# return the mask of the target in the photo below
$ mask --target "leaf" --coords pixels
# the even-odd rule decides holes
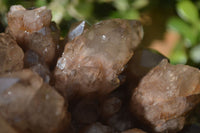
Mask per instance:
[[[114,0],[113,2],[115,3],[113,3],[117,10],[122,11],[124,11],[128,9],[129,7],[129,5],[128,0]]]
[[[175,64],[186,64],[188,58],[186,52],[184,48],[184,46],[182,42],[181,42],[179,43],[178,43],[170,56],[170,63]]]
[[[168,22],[167,24],[168,28],[174,30],[183,36],[190,44],[190,46],[192,46],[196,44],[197,38],[197,33],[196,35],[195,31],[192,26],[189,25],[182,20],[177,17],[173,17],[175,18],[171,18]]]
[[[139,12],[137,10],[131,9],[130,10],[124,11],[120,11],[112,13],[111,16],[113,18],[129,19],[139,19]]]
[[[200,44],[194,47],[190,50],[190,58],[196,63],[200,63]]]
[[[133,1],[132,5],[134,9],[139,9],[143,8],[148,5],[150,1],[148,0],[136,0],[134,1]]]
[[[75,7],[77,11],[83,18],[84,19],[85,19],[91,16],[92,15],[93,7],[93,6],[91,2],[80,1],[78,5]]]
[[[198,19],[199,16],[197,7],[190,1],[188,0],[185,0],[181,1],[178,3],[176,9],[177,7],[177,11],[180,17],[186,21],[193,23],[195,23],[199,20]]]
[[[35,6],[36,5],[38,7],[44,6],[47,5],[47,1],[45,0],[36,0]]]

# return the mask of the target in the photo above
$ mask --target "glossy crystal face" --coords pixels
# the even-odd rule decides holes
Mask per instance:
[[[89,28],[84,31],[81,35],[77,37],[73,40],[66,44],[62,57],[58,59],[57,66],[55,70],[56,83],[56,87],[60,90],[67,93],[67,95],[70,95],[78,93],[82,95],[93,92],[102,93],[108,93],[110,92],[120,85],[120,81],[117,76],[123,71],[125,65],[132,56],[134,50],[138,45],[142,38],[142,27],[140,23],[135,20],[112,19],[110,20],[106,20],[95,24]]]

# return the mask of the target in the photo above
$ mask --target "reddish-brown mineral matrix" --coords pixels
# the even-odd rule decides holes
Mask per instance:
[[[185,115],[197,105],[200,101],[200,71],[197,69],[189,66],[183,65],[170,65],[165,58],[161,63],[150,71],[141,81],[138,86],[134,91],[132,97],[131,103],[132,111],[137,114],[138,117],[149,123],[154,131],[158,132],[173,131],[177,131],[182,129],[184,125]]]
[[[44,84],[41,77],[35,73],[28,69],[24,69],[24,70],[16,72],[4,74],[0,76],[0,114],[5,120],[19,131],[25,133],[29,132],[38,133],[55,133],[63,127],[61,126],[67,126],[70,119],[66,111],[66,107],[64,105],[64,98],[57,93],[52,87],[45,83]]]
[[[147,133],[139,129],[135,128],[134,129],[130,129],[122,132],[123,133]]]
[[[66,44],[62,57],[58,59],[56,70],[55,68],[56,88],[69,97],[75,93],[82,95],[93,92],[97,92],[100,94],[105,94],[110,92],[119,86],[120,82],[117,76],[124,70],[124,66],[133,55],[133,50],[137,47],[143,36],[143,32],[141,24],[137,21],[133,20],[112,19],[108,20],[102,21],[92,26],[82,34],[73,40]]]
[[[2,33],[0,33],[0,74],[7,72],[19,70],[23,68],[23,62],[24,54],[22,50],[17,44],[15,40],[8,34]]]

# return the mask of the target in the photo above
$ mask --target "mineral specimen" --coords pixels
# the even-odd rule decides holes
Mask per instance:
[[[199,109],[193,112],[185,125],[186,117],[200,101],[200,70],[186,65],[170,65],[168,59],[157,52],[144,48],[137,47],[143,37],[143,31],[140,22],[133,20],[114,19],[101,21],[91,26],[85,21],[81,21],[71,25],[68,33],[65,38],[60,37],[60,32],[55,23],[51,21],[51,11],[45,7],[25,9],[22,5],[11,6],[7,16],[8,26],[5,33],[0,33],[0,133],[120,133],[133,133],[158,132],[179,132],[184,127],[180,133],[193,132],[199,132],[199,126],[194,124],[195,117],[195,123],[199,123]]]
[[[22,50],[17,44],[15,40],[9,35],[4,33],[0,33],[0,74],[7,72],[9,72],[19,70],[23,68],[23,62],[24,54]]]
[[[194,108],[200,101],[200,71],[197,69],[189,66],[183,65],[175,65],[177,66],[170,65],[165,58],[161,63],[150,71],[141,81],[138,86],[134,91],[132,97],[131,103],[132,111],[137,115],[140,120],[144,120],[147,124],[151,125],[152,129],[157,132],[177,132],[183,128],[186,114]]]
[[[118,77],[123,70],[124,66],[133,55],[133,51],[137,46],[141,40],[143,36],[143,32],[141,24],[137,21],[117,19],[112,20],[108,20],[102,21],[92,26],[85,32],[81,35],[77,37],[73,40],[66,44],[62,57],[58,59],[57,65],[55,71],[56,84],[56,88],[66,96],[72,96],[76,94],[80,95],[84,95],[92,92],[96,92],[101,95],[102,94],[106,94],[110,92],[120,85],[120,81]]]
[[[63,127],[61,126],[67,126],[70,119],[67,113],[64,105],[64,101],[63,97],[58,94],[52,87],[45,83],[43,81],[37,74],[25,68],[24,70],[16,72],[5,74],[0,76],[0,114],[4,119],[8,121],[9,124],[15,127],[17,131],[23,132],[40,133],[55,133]]]
[[[42,7],[30,10],[27,10],[23,7],[19,5],[15,6],[11,6],[10,10],[8,13],[8,18],[7,16],[8,24],[8,31],[11,35],[15,37],[17,41],[25,50],[28,49],[34,50],[36,52],[43,58],[44,58],[45,62],[49,64],[53,62],[56,55],[56,49],[59,39],[59,31],[55,25],[56,24],[51,22],[51,11],[47,9],[45,8],[47,7]]]

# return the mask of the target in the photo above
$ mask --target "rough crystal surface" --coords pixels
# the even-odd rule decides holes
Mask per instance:
[[[29,49],[33,50],[39,54],[44,60],[48,64],[53,62],[56,55],[56,47],[58,43],[59,39],[59,31],[54,23],[51,22],[51,11],[47,9],[45,8],[47,7],[42,7],[30,10],[26,10],[24,7],[20,6],[11,6],[7,19],[8,19],[8,31],[12,36],[16,38],[17,42],[25,49]]]
[[[7,17],[10,30],[12,31],[15,36],[19,36],[20,37],[19,35],[25,32],[29,33],[30,32],[34,32],[39,30],[43,28],[44,27],[48,27],[50,24],[52,16],[51,15],[51,11],[47,9],[45,8],[47,7],[42,7],[31,10],[26,10],[23,6],[19,5],[13,5],[15,6],[11,6],[10,10]]]
[[[143,35],[142,25],[137,21],[124,20],[118,19],[114,19],[112,20],[108,20],[102,21],[92,26],[84,33],[73,40],[66,44],[62,57],[58,60],[56,69],[55,70],[56,86],[61,92],[65,92],[66,96],[70,96],[76,93],[83,95],[92,92],[97,92],[100,94],[105,94],[110,92],[116,88],[120,84],[118,76],[123,70],[125,64],[126,64],[133,54],[133,49],[135,49],[141,40]]]
[[[4,33],[0,33],[0,74],[7,72],[15,71],[19,70],[23,68],[23,62],[24,54],[22,50],[17,44],[15,40],[9,35]]]
[[[175,65],[177,66],[170,65],[165,58],[161,63],[150,71],[141,81],[138,86],[134,91],[132,97],[131,103],[132,111],[138,115],[140,119],[144,119],[148,123],[150,124],[154,131],[158,132],[173,131],[173,132],[181,130],[183,128],[185,119],[185,115],[197,105],[200,101],[200,71],[197,69],[189,66],[183,65]]]
[[[56,133],[64,124],[68,125],[69,119],[66,112],[64,104],[64,98],[57,93],[52,87],[47,84],[43,83],[42,78],[35,73],[28,69],[24,69],[24,70],[16,72],[5,74],[0,76],[0,82],[2,79],[6,83],[12,82],[11,86],[5,86],[4,84],[0,84],[0,113],[5,120],[6,120],[18,130],[23,132],[44,133]],[[17,79],[14,83],[13,79]]]

